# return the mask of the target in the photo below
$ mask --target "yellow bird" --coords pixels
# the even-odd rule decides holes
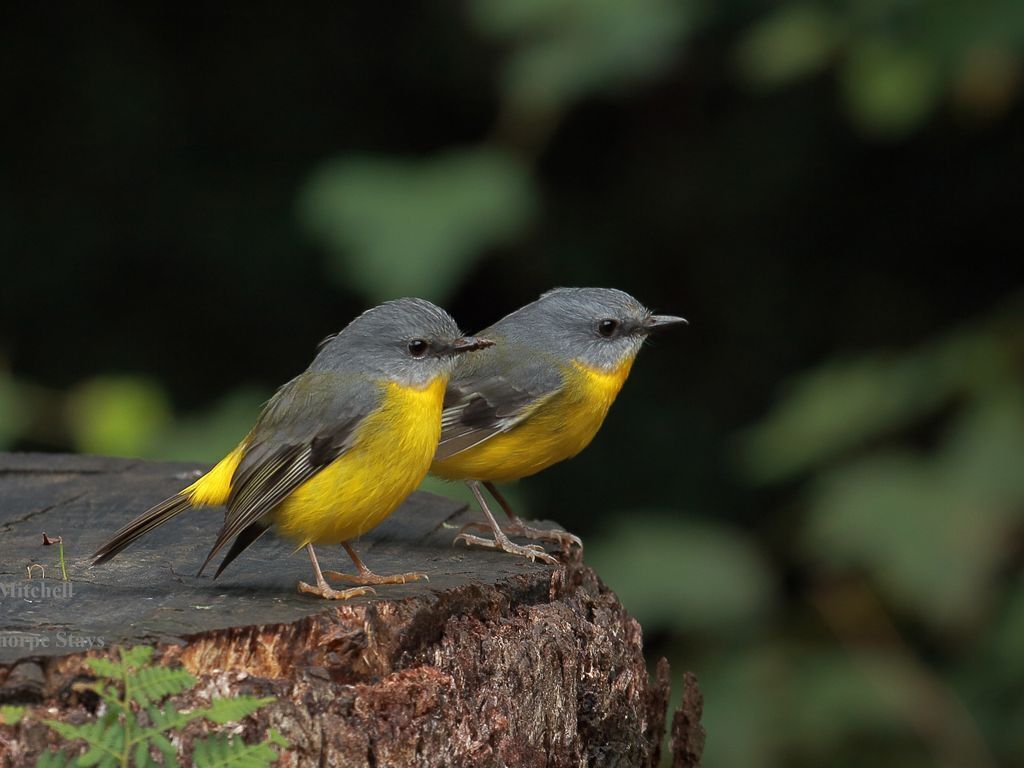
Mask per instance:
[[[582,545],[571,533],[530,528],[520,520],[494,485],[535,474],[582,451],[594,438],[619,392],[646,337],[654,331],[686,322],[684,318],[653,314],[631,296],[619,290],[592,288],[557,288],[480,332],[495,343],[492,348],[459,361],[449,383],[445,398],[440,442],[430,471],[441,478],[466,480],[488,521],[488,525],[470,523],[455,539],[547,562],[557,562],[538,545],[520,546],[509,540],[509,534]],[[479,488],[481,482],[501,505],[512,522],[504,530],[498,525]],[[491,530],[494,539],[468,535],[465,529]]]
[[[280,388],[264,407],[253,429],[230,454],[196,482],[129,522],[93,555],[95,565],[109,560],[141,536],[189,508],[224,505],[227,509],[224,524],[199,574],[233,537],[234,542],[214,576],[271,527],[307,550],[316,576],[316,587],[300,581],[298,590],[331,599],[344,599],[373,591],[365,585],[403,582],[426,577],[419,572],[382,576],[367,570],[348,541],[378,525],[418,486],[427,472],[439,439],[442,404],[446,385],[457,355],[490,346],[490,340],[463,337],[455,322],[444,310],[422,299],[400,299],[371,308],[324,342],[307,370]],[[313,545],[341,543],[357,567],[357,576],[328,571],[327,576],[364,586],[338,591],[329,587],[318,564]]]

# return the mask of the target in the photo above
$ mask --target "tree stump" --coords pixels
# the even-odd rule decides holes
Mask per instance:
[[[211,695],[253,694],[278,699],[243,721],[242,738],[260,740],[273,727],[291,742],[279,766],[644,766],[658,764],[670,686],[667,662],[660,661],[652,682],[644,663],[640,627],[577,554],[563,554],[564,566],[548,566],[485,550],[451,546],[456,531],[479,514],[450,499],[414,493],[390,519],[356,543],[359,554],[375,572],[425,571],[431,581],[379,587],[376,595],[335,604],[296,592],[296,581],[312,579],[308,558],[270,535],[259,541],[217,579],[194,576],[221,523],[219,512],[195,509],[162,527],[107,564],[90,568],[87,556],[128,519],[189,483],[201,471],[197,466],[80,456],[0,454],[0,703],[29,705],[29,714],[19,725],[0,725],[0,767],[32,765],[37,754],[60,741],[39,719],[51,717],[79,722],[93,715],[97,703],[76,684],[90,677],[84,658],[115,655],[115,646],[143,643],[156,647],[159,664],[183,664],[200,682],[179,701],[179,709],[208,701]],[[691,679],[671,733],[675,765],[697,765],[702,742],[699,692]],[[318,548],[323,566],[352,570],[342,549]],[[43,533],[62,538],[69,582],[61,580],[57,546],[43,546]],[[191,741],[208,726],[194,722],[183,734],[180,753],[187,759]]]

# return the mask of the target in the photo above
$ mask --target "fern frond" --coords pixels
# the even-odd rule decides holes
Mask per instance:
[[[234,698],[214,699],[208,708],[196,711],[207,719],[217,724],[224,724],[230,722],[236,722],[248,716],[266,704],[276,701],[273,697],[260,698],[249,696],[239,696]]]
[[[194,710],[187,712],[180,712],[175,709],[172,703],[168,702],[162,707],[151,707],[147,709],[153,726],[145,731],[155,733],[160,733],[180,728],[192,721],[203,717],[203,710]]]
[[[121,755],[124,751],[127,734],[126,728],[117,723],[115,726],[109,729],[110,734],[109,743],[112,752],[116,755]]]
[[[54,720],[43,721],[68,742],[85,742],[86,752],[78,757],[61,752],[44,752],[38,764],[42,768],[129,768],[161,768],[151,754],[153,747],[161,754],[165,765],[177,764],[177,750],[165,734],[178,730],[193,720],[206,719],[216,724],[239,721],[275,699],[246,696],[213,700],[209,706],[180,713],[169,699],[194,687],[196,679],[184,669],[150,665],[154,651],[146,645],[120,651],[120,662],[103,659],[88,659],[87,663],[98,680],[90,686],[106,703],[105,714],[92,722],[76,725]],[[287,741],[272,730],[266,742],[249,746],[239,739],[215,736],[196,743],[196,766],[233,766],[259,768],[277,760],[278,754],[272,745],[287,746]],[[0,724],[18,721],[24,714],[24,708],[1,707]],[[135,707],[147,714],[149,723],[138,714]]]
[[[78,768],[94,768],[102,763],[105,757],[109,763],[112,760],[116,761],[113,755],[96,747],[91,747],[82,755],[78,757],[74,764]]]
[[[45,724],[69,741],[82,740],[90,747],[112,754],[117,754],[118,749],[117,738],[120,733],[123,742],[123,729],[117,721],[106,717],[97,721],[76,725],[55,720],[43,720]]]
[[[152,767],[159,768],[159,764],[152,759],[150,752],[150,741],[143,741],[136,744],[133,755],[134,763],[134,768],[148,768]],[[175,756],[172,750],[171,760],[170,765],[176,764]]]
[[[97,677],[109,680],[120,680],[122,676],[122,669],[121,664],[106,658],[87,658],[85,661],[91,672]]]
[[[37,757],[36,768],[70,768],[73,762],[74,758],[62,751],[52,751],[46,750]]]
[[[90,684],[85,684],[81,686],[84,690],[89,690],[95,692],[110,708],[116,708],[118,713],[123,712],[123,707],[121,701],[121,696],[120,692],[115,686],[107,684],[100,680]]]
[[[161,733],[157,732],[150,735],[150,740],[165,759],[166,765],[173,765],[176,761],[177,755],[177,751],[173,744]]]
[[[137,645],[127,649],[121,647],[120,652],[121,662],[129,668],[136,669],[149,665],[151,661],[154,651],[153,647],[142,645]]]
[[[155,666],[142,668],[125,676],[125,683],[129,688],[133,700],[142,706],[182,693],[194,687],[196,680],[188,671],[181,668]]]
[[[252,745],[244,743],[241,739],[234,739],[224,736],[216,735],[194,742],[193,763],[197,768],[263,768],[269,766],[279,758],[279,753],[271,744],[286,748],[287,742],[275,730],[268,733],[268,741]]]

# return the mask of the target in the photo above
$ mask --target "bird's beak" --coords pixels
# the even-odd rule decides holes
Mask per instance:
[[[667,315],[650,315],[644,322],[643,327],[646,332],[650,332],[682,324],[688,324],[688,321],[682,317]]]
[[[488,339],[470,336],[456,339],[437,350],[439,355],[456,355],[493,346],[494,342]]]

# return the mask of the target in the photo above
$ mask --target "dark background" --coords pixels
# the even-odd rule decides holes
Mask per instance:
[[[1024,16],[1015,3],[780,3],[675,4],[658,0],[541,3],[477,0],[465,3],[226,6],[213,10],[97,3],[63,10],[48,4],[8,4],[0,24],[0,142],[0,447],[214,460],[244,433],[267,394],[307,365],[317,342],[376,301],[413,292],[444,304],[467,330],[476,330],[555,285],[619,286],[655,309],[686,315],[692,325],[649,343],[599,436],[583,455],[510,489],[530,516],[556,519],[585,538],[588,556],[643,624],[650,653],[697,672],[707,697],[708,766],[837,765],[1009,765],[1024,762],[1024,581],[1021,576],[1024,505],[1024,239],[1020,225],[1024,122],[1020,93]]]

